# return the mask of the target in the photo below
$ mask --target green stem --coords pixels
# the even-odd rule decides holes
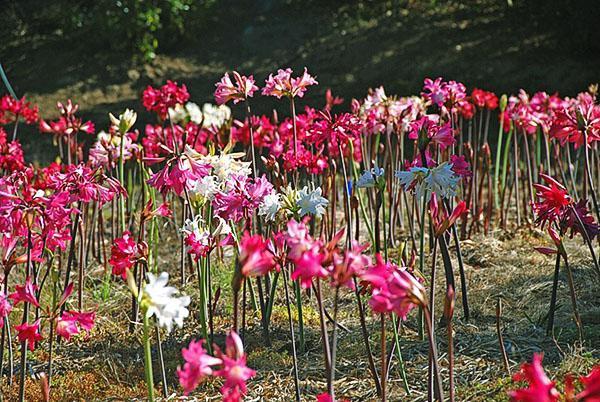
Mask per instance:
[[[499,207],[498,189],[499,181],[499,175],[500,163],[502,147],[502,143],[504,119],[500,119],[500,125],[498,135],[498,139],[496,153],[496,157],[494,177],[494,197],[495,207],[498,211]]]
[[[150,338],[150,326],[149,319],[147,315],[145,310],[143,313],[143,336],[144,348],[145,368],[145,372],[146,382],[148,394],[148,401],[153,402],[154,400],[154,392],[153,377],[152,360]]]
[[[398,330],[395,314],[392,314],[393,327],[394,331],[394,336],[395,348],[399,364],[399,366],[404,387],[406,391],[407,395],[410,395],[410,391],[408,383],[404,364],[400,346]]]
[[[305,335],[303,317],[302,299],[301,294],[301,289],[299,280],[294,281],[294,288],[296,300],[298,315],[299,340],[299,352],[304,354],[305,348]]]

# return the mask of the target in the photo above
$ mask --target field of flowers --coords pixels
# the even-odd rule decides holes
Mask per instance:
[[[320,82],[306,69],[297,73],[288,68],[272,73],[262,82],[233,70],[215,83],[214,104],[197,105],[184,84],[171,81],[142,91],[140,110],[108,111],[106,121],[88,121],[73,100],[58,102],[56,119],[43,119],[37,106],[17,96],[2,73],[7,92],[0,100],[0,246],[2,273],[0,297],[0,369],[3,400],[184,400],[451,401],[468,400],[555,401],[600,401],[600,267],[598,260],[600,161],[600,110],[596,85],[572,98],[538,92],[502,96],[443,78],[425,79],[419,95],[391,96],[381,87],[369,90],[363,99],[343,100],[329,90],[320,104],[305,104],[304,95]],[[43,167],[24,156],[19,132],[26,125],[39,130],[39,136],[52,136],[54,162]],[[252,103],[258,96],[275,98],[278,106],[268,115],[253,114]],[[148,113],[152,122],[140,128],[138,113]]]

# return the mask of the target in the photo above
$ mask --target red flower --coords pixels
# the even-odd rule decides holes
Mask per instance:
[[[39,331],[40,318],[32,324],[24,323],[14,327],[18,332],[18,338],[20,342],[27,341],[29,350],[33,351],[35,348],[37,342],[44,338],[42,336]]]
[[[600,402],[600,366],[595,366],[592,370],[588,375],[584,377],[580,377],[580,381],[584,386],[584,390],[578,394],[577,393],[576,399],[580,401],[591,402]]]
[[[15,285],[16,291],[8,296],[10,299],[14,300],[15,304],[16,305],[22,302],[26,302],[38,307],[40,306],[36,297],[35,293],[38,289],[37,285],[32,284],[30,277],[27,277],[24,285]]]
[[[127,270],[131,268],[139,259],[145,255],[145,246],[136,242],[131,236],[130,231],[124,232],[122,237],[115,239],[111,249],[111,256],[109,262],[113,268],[112,271],[113,275],[120,275],[125,281],[127,273]]]
[[[246,232],[243,236],[240,242],[240,251],[239,258],[241,267],[241,271],[244,276],[262,276],[274,269],[276,265],[273,254],[268,249],[268,245],[261,235],[250,235]]]
[[[559,393],[555,387],[555,383],[549,380],[545,373],[541,363],[543,356],[538,353],[534,354],[532,363],[525,363],[521,366],[521,370],[513,376],[513,381],[525,381],[529,384],[528,388],[517,389],[508,393],[512,402],[556,402],[559,398]]]
[[[142,101],[143,105],[147,110],[156,112],[160,118],[164,120],[168,115],[168,109],[173,107],[178,104],[182,105],[186,103],[190,96],[185,85],[178,86],[177,82],[175,82],[168,80],[167,83],[158,89],[149,86],[143,91]]]
[[[568,207],[572,200],[568,194],[564,186],[550,176],[544,174],[540,174],[540,177],[545,181],[547,185],[539,184],[533,184],[536,189],[536,194],[539,201],[533,204],[533,208],[537,216],[536,220],[536,224],[540,224],[543,226],[550,221],[555,221],[561,218],[566,208]]]

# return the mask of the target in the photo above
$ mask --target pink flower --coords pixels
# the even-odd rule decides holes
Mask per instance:
[[[8,296],[10,299],[14,300],[15,305],[24,302],[29,303],[37,307],[40,306],[36,297],[35,293],[38,289],[38,286],[33,284],[30,277],[27,277],[24,285],[15,285],[16,291]]]
[[[316,401],[319,402],[336,402],[331,396],[329,393],[328,393],[325,392],[318,395],[317,394]],[[337,402],[349,402],[351,401],[347,399],[338,399]]]
[[[559,394],[554,383],[548,379],[541,364],[542,360],[542,354],[533,354],[533,363],[525,363],[521,366],[521,370],[513,376],[513,381],[525,381],[529,384],[528,388],[519,389],[508,392],[511,402],[554,402],[559,400]]]
[[[12,310],[12,306],[3,292],[0,292],[0,328],[3,328],[5,320],[8,316]]]
[[[268,249],[268,244],[261,235],[250,235],[246,232],[243,236],[240,242],[240,250],[239,259],[241,267],[241,271],[244,276],[262,276],[274,269],[276,265],[273,254]]]
[[[131,236],[130,231],[124,232],[122,237],[115,239],[111,249],[111,256],[108,263],[113,267],[112,271],[113,275],[120,275],[125,281],[127,273],[127,270],[131,268],[139,259],[145,255],[145,249],[144,245],[138,244]]]
[[[226,190],[217,192],[213,201],[214,212],[226,220],[230,219],[238,223],[240,220],[249,218],[262,202],[265,196],[271,193],[273,189],[272,185],[264,176],[252,179],[242,175],[231,175],[226,182]]]
[[[292,78],[291,75],[293,71],[289,68],[284,70],[280,68],[274,77],[271,73],[269,76],[262,91],[262,95],[273,96],[279,98],[286,96],[291,98],[296,97],[303,97],[308,87],[309,86],[319,84],[313,77],[308,74],[306,67],[305,66],[303,75],[300,77]]]
[[[426,306],[425,292],[423,287],[412,274],[405,269],[389,262],[384,262],[380,255],[376,255],[377,260],[376,264],[365,272],[361,278],[365,281],[371,284],[372,294],[369,303],[374,311],[380,313],[396,313],[401,319],[406,319],[407,314],[417,305]]]
[[[79,326],[81,330],[86,331],[89,335],[89,333],[93,328],[95,324],[96,312],[92,311],[88,312],[67,311],[62,315],[67,319],[71,319],[76,321]]]
[[[231,80],[228,73],[225,73],[219,82],[215,84],[216,88],[214,95],[217,104],[221,105],[233,100],[234,105],[235,104],[241,101],[245,101],[248,97],[252,97],[254,92],[258,90],[252,75],[248,77],[242,76],[237,72],[233,70],[233,74],[235,81],[235,85]]]
[[[472,176],[472,173],[470,169],[470,164],[466,160],[464,155],[450,155],[450,162],[452,165],[452,170],[458,175],[464,178]]]
[[[246,381],[254,376],[256,372],[246,366],[246,356],[244,353],[242,341],[233,330],[228,335],[226,341],[226,354],[221,353],[220,356],[223,365],[221,369],[214,372],[214,375],[222,377],[224,381],[221,391],[224,402],[240,402],[247,391]]]
[[[37,342],[44,338],[42,336],[39,331],[40,318],[32,324],[24,323],[14,327],[18,332],[18,340],[21,342],[27,341],[29,350],[33,351],[35,348]]]
[[[305,252],[298,258],[293,261],[295,268],[291,275],[292,280],[300,279],[301,286],[308,289],[311,285],[314,278],[326,278],[330,272],[324,267],[323,268],[324,256],[317,250],[313,249]]]
[[[143,105],[147,110],[156,112],[160,118],[164,120],[168,115],[168,109],[173,107],[178,104],[184,105],[188,100],[190,96],[185,85],[178,86],[176,82],[168,80],[167,83],[158,89],[149,86],[144,90],[142,98]]]
[[[334,263],[331,275],[332,283],[336,286],[345,286],[353,290],[355,289],[353,278],[360,275],[369,265],[371,261],[369,256],[362,253],[369,246],[357,244],[359,242],[354,241],[351,248],[345,251],[343,257],[336,253],[334,256]]]
[[[210,165],[199,161],[193,157],[191,149],[186,148],[186,151],[182,154],[169,160],[161,170],[151,176],[147,183],[165,195],[170,190],[180,196],[187,190],[190,190],[194,182],[210,174],[211,169]]]
[[[592,370],[588,375],[584,377],[580,377],[580,381],[584,385],[584,389],[576,396],[577,401],[594,402],[600,402],[600,366],[595,366]]]
[[[64,338],[68,341],[71,339],[71,336],[78,334],[79,330],[77,326],[77,321],[74,317],[67,314],[68,313],[64,313],[57,321],[56,326],[56,331],[57,335]]]
[[[182,349],[182,355],[185,361],[183,368],[179,367],[177,369],[177,374],[180,383],[186,395],[193,391],[197,387],[204,377],[209,376],[213,374],[212,366],[220,365],[223,362],[219,359],[208,355],[203,346],[205,340],[199,341],[192,341],[187,348]]]

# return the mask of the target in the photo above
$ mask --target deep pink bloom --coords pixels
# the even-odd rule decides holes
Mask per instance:
[[[337,401],[333,399],[329,393],[325,392],[316,396],[316,401],[319,402],[335,402]],[[350,402],[350,400],[348,399],[338,399],[337,402]]]
[[[471,168],[469,163],[466,160],[464,155],[450,155],[450,162],[452,165],[452,170],[458,175],[464,178],[472,176]]]
[[[27,102],[25,97],[20,99],[16,99],[9,95],[4,95],[0,100],[0,125],[5,125],[16,121],[19,117],[23,117],[23,118],[27,124],[35,124],[39,119],[39,114],[37,105],[32,107],[30,102]]]
[[[131,236],[130,232],[126,230],[120,238],[116,238],[111,248],[111,256],[109,260],[110,265],[113,267],[112,271],[113,275],[120,275],[125,281],[127,273],[127,270],[131,268],[145,253],[144,252],[146,248],[142,244],[138,244]]]
[[[168,109],[174,107],[178,104],[184,105],[187,102],[190,96],[185,85],[178,86],[177,82],[175,82],[168,80],[167,83],[158,89],[149,86],[143,91],[142,100],[144,106],[147,110],[156,112],[160,118],[164,120],[168,115]]]
[[[580,382],[584,385],[584,389],[576,396],[576,400],[580,401],[589,402],[600,402],[600,366],[595,366],[592,370],[588,375],[584,377],[580,377]]]
[[[244,276],[262,276],[274,269],[276,265],[273,254],[269,251],[267,241],[260,235],[251,235],[246,232],[240,241],[239,259],[241,267],[241,271]]]
[[[95,130],[94,124],[90,121],[83,122],[81,118],[76,117],[75,114],[79,109],[79,105],[75,104],[68,98],[66,104],[57,101],[57,107],[61,115],[61,116],[58,120],[47,122],[42,119],[39,122],[39,128],[41,132],[53,134],[56,137],[72,136],[80,131],[89,134],[93,134]],[[75,142],[73,146],[77,145]]]
[[[253,179],[243,175],[231,175],[226,181],[224,191],[219,191],[215,196],[213,203],[214,211],[225,220],[231,219],[235,222],[249,218],[262,202],[265,196],[271,193],[273,189],[272,184],[268,181],[264,175]]]
[[[323,266],[324,259],[324,255],[318,251],[311,250],[305,252],[298,258],[293,261],[295,268],[291,275],[292,280],[300,279],[301,286],[308,289],[311,285],[314,278],[326,278],[330,272]]]
[[[5,317],[6,319],[12,310],[12,306],[9,301],[5,294],[2,292],[0,292],[0,328],[3,328],[5,319]]]
[[[35,293],[38,289],[38,286],[33,284],[30,277],[27,277],[24,285],[15,285],[15,292],[9,295],[10,299],[14,300],[15,305],[16,305],[22,302],[26,302],[38,307],[40,306],[37,299]]]
[[[540,224],[543,226],[550,221],[554,221],[561,218],[565,210],[572,200],[564,186],[553,178],[542,173],[540,176],[546,184],[534,184],[538,201],[533,204],[533,208],[537,216],[536,223]]]
[[[209,376],[213,374],[213,366],[219,365],[223,362],[221,360],[212,356],[208,355],[203,346],[204,340],[198,341],[191,341],[188,347],[182,350],[182,355],[185,361],[184,367],[177,367],[177,374],[180,383],[186,395],[193,391],[200,383],[204,377]]]
[[[235,85],[231,80],[228,73],[226,72],[219,82],[215,84],[216,88],[214,95],[216,103],[220,105],[224,104],[232,100],[234,104],[245,100],[249,97],[252,97],[254,92],[258,90],[252,75],[248,77],[240,75],[237,71],[233,71]]]
[[[246,381],[254,376],[256,372],[246,366],[246,356],[244,353],[242,341],[233,330],[228,335],[226,341],[226,354],[221,353],[220,358],[223,364],[221,369],[214,372],[214,375],[222,377],[224,381],[221,391],[224,402],[240,402],[247,391]]]
[[[545,373],[541,363],[543,356],[538,353],[534,354],[532,363],[525,363],[521,366],[521,370],[513,376],[513,381],[526,381],[529,387],[508,392],[511,402],[556,402],[559,398],[559,393],[555,387],[555,383],[549,380]]]
[[[71,311],[67,311],[62,315],[66,318],[75,320],[79,326],[80,329],[89,333],[93,328],[95,324],[96,315],[96,311],[84,312]]]
[[[40,318],[32,324],[26,323],[15,326],[15,328],[18,332],[18,340],[21,342],[27,341],[29,350],[33,351],[35,348],[37,342],[44,338],[42,336],[39,331]]]
[[[262,95],[273,96],[280,98],[284,96],[289,97],[303,97],[308,87],[309,86],[319,84],[313,77],[308,74],[306,67],[305,66],[302,76],[294,78],[291,77],[292,69],[288,68],[284,70],[280,68],[274,77],[271,73],[269,76],[262,91]]]
[[[79,334],[79,329],[77,326],[77,321],[74,317],[68,314],[64,313],[57,321],[56,326],[56,331],[57,335],[64,338],[68,341],[70,340],[71,336]]]
[[[211,169],[210,165],[199,161],[193,156],[191,149],[187,149],[184,153],[169,160],[161,170],[151,176],[147,183],[158,190],[163,194],[171,191],[180,196],[187,190],[190,190],[194,182],[210,174]]]
[[[334,286],[345,286],[353,290],[355,289],[353,278],[361,275],[364,270],[370,265],[371,260],[369,256],[362,254],[369,245],[361,245],[354,240],[350,249],[345,250],[343,256],[336,253],[334,256],[334,262],[333,269],[331,273],[331,279]]]

